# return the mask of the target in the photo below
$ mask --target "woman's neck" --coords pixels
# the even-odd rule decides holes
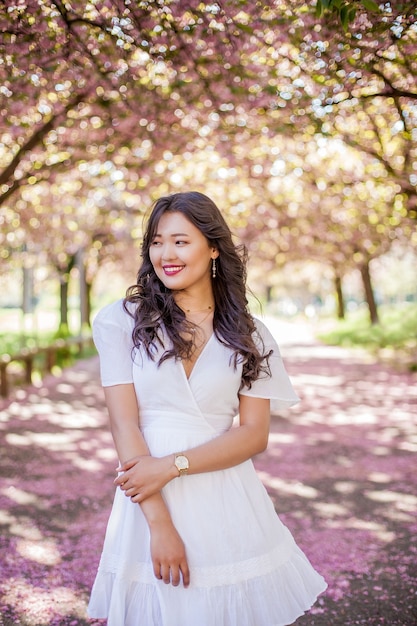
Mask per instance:
[[[175,299],[177,305],[186,313],[201,313],[213,311],[215,306],[213,294],[205,293],[200,296],[194,296],[183,294],[179,294]]]

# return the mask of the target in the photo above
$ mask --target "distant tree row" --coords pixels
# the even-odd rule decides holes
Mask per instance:
[[[417,246],[417,134],[417,28],[415,2],[321,1],[313,11],[310,3],[286,2],[221,3],[149,2],[30,0],[15,3],[0,12],[0,116],[2,124],[0,139],[0,273],[12,265],[27,265],[40,256],[61,281],[61,323],[67,324],[68,280],[76,264],[85,278],[84,319],[89,317],[89,294],[99,266],[107,262],[127,263],[129,249],[140,236],[141,216],[157,195],[192,186],[215,195],[260,264],[267,288],[268,274],[291,260],[313,260],[332,267],[340,317],[344,314],[343,276],[354,267],[360,270],[372,322],[379,321],[370,272],[371,260],[388,251],[394,240]]]

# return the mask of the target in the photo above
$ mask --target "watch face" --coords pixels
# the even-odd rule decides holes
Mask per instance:
[[[185,456],[181,456],[181,455],[176,457],[175,465],[176,465],[178,469],[187,469],[189,465],[188,460]]]

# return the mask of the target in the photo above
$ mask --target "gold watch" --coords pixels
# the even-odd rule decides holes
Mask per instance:
[[[175,458],[174,463],[178,471],[180,476],[187,474],[189,467],[189,462],[188,458],[183,454],[185,453],[179,453],[175,455]]]

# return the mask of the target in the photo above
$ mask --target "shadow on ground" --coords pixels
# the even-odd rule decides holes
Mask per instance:
[[[416,405],[417,401],[416,375],[400,372],[374,362],[362,354],[320,346],[304,338],[300,344],[296,336],[288,338],[282,349],[289,372],[302,401],[297,407],[273,417],[268,451],[256,459],[256,465],[280,516],[317,569],[325,576],[330,586],[310,612],[296,622],[297,626],[352,626],[356,624],[398,626],[417,625],[417,572],[416,521],[417,500],[415,456],[417,449]],[[97,358],[92,358],[66,370],[61,378],[48,378],[41,387],[17,391],[13,399],[2,405],[0,423],[0,626],[87,626],[86,604],[98,561],[112,499],[116,463],[99,383]]]

